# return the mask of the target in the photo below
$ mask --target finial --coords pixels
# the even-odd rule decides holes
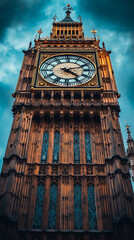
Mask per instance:
[[[63,10],[67,10],[66,13],[70,13],[72,11],[70,10],[74,10],[73,9],[70,4],[67,4],[67,7],[64,7]]]
[[[105,44],[106,43],[102,42],[103,49],[105,49]]]
[[[40,36],[42,32],[42,29],[40,29],[36,32],[39,34],[39,38],[40,40]]]
[[[80,15],[76,18],[79,19],[80,23],[82,19],[83,19]]]
[[[97,40],[100,41],[99,36],[98,34],[97,36]]]
[[[53,16],[52,20],[53,18],[55,23],[56,19],[58,19],[58,18],[55,14],[54,17]]]
[[[32,43],[32,42],[30,41],[28,50],[29,49],[30,51]]]
[[[126,130],[129,131],[131,130],[129,130],[130,126],[131,125],[127,125],[127,122],[125,121],[126,126]]]
[[[97,32],[98,31],[94,29],[90,32],[94,34],[94,38],[96,39],[96,35],[95,35]]]
[[[35,41],[36,43],[37,37],[37,35],[35,35],[34,43]]]
[[[127,135],[128,133],[128,140],[131,140],[132,139],[130,129],[129,131],[130,125],[127,125],[127,122],[125,120]]]

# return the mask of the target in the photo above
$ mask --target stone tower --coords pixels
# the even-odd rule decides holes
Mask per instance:
[[[129,165],[125,153],[119,121],[119,115],[118,92],[110,59],[110,51],[106,51],[104,43],[100,48],[100,40],[95,37],[96,30],[92,29],[93,38],[85,38],[81,18],[79,16],[79,22],[74,22],[70,16],[72,8],[67,4],[65,18],[57,23],[55,15],[50,38],[41,38],[41,28],[38,32],[40,37],[35,40],[34,48],[29,45],[28,50],[24,51],[24,57],[16,89],[13,95],[15,99],[13,106],[13,122],[4,159],[0,180],[0,238],[6,240],[55,240],[91,240],[117,240],[126,240],[132,239],[134,226],[134,207],[133,195],[129,172]]]

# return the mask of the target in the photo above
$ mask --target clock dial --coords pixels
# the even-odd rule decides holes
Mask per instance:
[[[74,55],[57,55],[59,56],[52,57],[43,62],[40,67],[40,73],[43,78],[49,82],[57,85],[66,86],[73,86],[82,84],[92,79],[95,74],[95,67],[93,63],[87,59],[83,57]]]

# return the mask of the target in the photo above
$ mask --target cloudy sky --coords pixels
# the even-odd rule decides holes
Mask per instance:
[[[42,37],[49,36],[51,28],[53,16],[56,14],[59,21],[65,16],[65,12],[63,10],[64,6],[69,3],[73,6],[72,18],[76,21],[79,14],[81,14],[84,27],[85,36],[91,37],[92,36],[90,31],[94,28],[97,29],[101,42],[104,41],[107,49],[112,51],[111,58],[119,92],[122,95],[119,101],[121,106],[120,121],[121,127],[126,149],[127,143],[126,145],[127,135],[125,129],[125,120],[131,125],[132,136],[134,137],[134,103],[133,105],[134,99],[134,23],[133,19],[134,5],[134,1],[130,0],[93,0],[75,0],[71,1],[61,0],[51,0],[47,1],[43,0],[1,0],[0,5],[0,91],[0,138],[0,168],[2,163],[11,126],[13,119],[11,109],[13,102],[11,95],[14,92],[23,58],[22,50],[27,49],[30,41],[33,41],[38,29],[42,28],[43,32]]]

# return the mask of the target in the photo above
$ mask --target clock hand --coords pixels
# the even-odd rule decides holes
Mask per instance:
[[[69,68],[69,70],[72,69],[80,68],[88,65],[85,64],[83,65],[82,65],[78,67]]]
[[[79,75],[71,71],[68,72],[71,73],[75,76],[78,77]]]
[[[70,73],[76,76],[80,76],[79,75],[71,71],[69,70],[71,69],[61,68],[62,70],[68,73]]]

